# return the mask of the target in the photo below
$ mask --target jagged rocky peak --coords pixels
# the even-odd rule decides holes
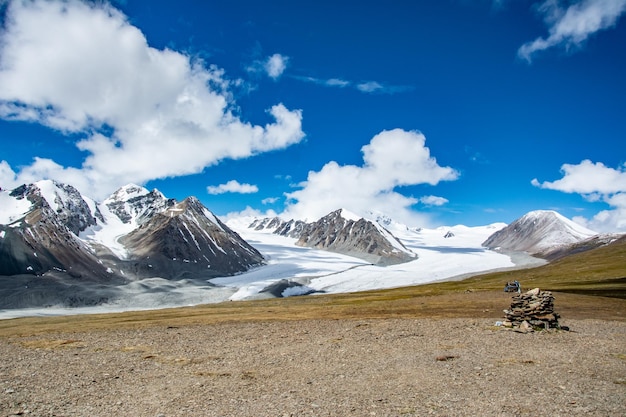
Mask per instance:
[[[130,252],[129,260],[134,266],[137,276],[149,276],[156,271],[165,276],[173,278],[202,277],[206,278],[233,274],[243,272],[254,266],[263,265],[264,259],[260,253],[224,224],[195,197],[188,197],[180,203],[176,203],[146,221],[139,227],[120,240]]]
[[[294,238],[299,238],[306,226],[306,224],[304,221],[291,219],[291,220],[284,222],[278,227],[275,229],[274,233],[282,236]]]
[[[597,234],[597,233],[573,222],[555,211],[549,210],[537,210],[528,213],[490,236],[482,245],[486,247],[517,251],[524,251],[534,254],[540,254],[562,246],[573,244],[589,238]]]
[[[131,183],[121,187],[112,194],[107,200],[124,201],[128,201],[128,200],[143,196],[149,193],[150,191],[144,187]]]
[[[264,218],[255,219],[249,226],[249,228],[252,228],[258,231],[263,230],[275,229],[282,225],[284,221],[278,217],[268,217]]]
[[[159,190],[155,189],[149,191],[144,187],[133,184],[128,184],[115,191],[112,195],[103,202],[111,213],[118,217],[123,223],[140,225],[157,213],[164,211],[176,202],[172,199],[167,199]]]
[[[191,196],[186,198],[182,201],[169,206],[169,207],[161,213],[168,217],[176,217],[181,215],[194,216],[198,218],[206,219],[207,224],[218,228],[223,231],[229,229],[225,224],[221,222],[217,216],[216,216],[199,201],[196,197]]]
[[[110,279],[105,269],[91,252],[89,247],[78,237],[78,233],[96,222],[87,203],[75,188],[53,181],[41,181],[36,183],[19,186],[9,194],[3,196],[2,210],[11,206],[17,209],[10,218],[10,226],[0,225],[2,236],[0,244],[0,275],[35,275],[64,274],[83,279]],[[7,224],[6,219],[2,216],[2,223]]]
[[[43,180],[34,183],[20,186],[13,190],[10,195],[18,199],[24,198],[30,201],[34,207],[39,208],[43,206],[49,207],[56,215],[59,221],[63,224],[73,233],[77,235],[88,227],[96,224],[96,217],[102,217],[94,202],[83,197],[77,189],[70,185],[65,184],[52,180]]]
[[[376,264],[384,265],[395,264],[415,260],[418,256],[409,250],[392,234],[378,223],[362,218],[344,209],[338,209],[321,218],[316,222],[307,224],[301,234],[296,245],[328,250],[360,258]]]
[[[302,231],[306,225],[305,221],[291,219],[287,221],[282,219],[279,217],[268,217],[264,218],[259,218],[254,220],[248,227],[258,231],[266,230],[271,231],[275,234],[282,236],[294,238],[299,238]]]

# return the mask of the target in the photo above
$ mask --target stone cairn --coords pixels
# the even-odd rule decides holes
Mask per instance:
[[[504,311],[505,315],[505,319],[502,325],[509,328],[518,329],[522,331],[532,331],[535,329],[540,329],[561,328],[558,322],[559,315],[554,310],[554,298],[550,291],[541,291],[538,287],[527,292],[513,296],[510,309]]]

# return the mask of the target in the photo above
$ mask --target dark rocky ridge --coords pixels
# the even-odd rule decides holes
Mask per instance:
[[[51,271],[64,272],[73,277],[86,280],[103,281],[110,281],[112,276],[93,254],[91,250],[69,227],[79,229],[95,219],[85,214],[83,204],[66,205],[58,210],[53,210],[35,185],[21,186],[10,194],[17,199],[27,198],[32,204],[30,211],[20,220],[10,225],[0,225],[4,236],[0,241],[0,275],[30,274],[39,276]],[[66,213],[73,207],[77,208],[77,212],[73,214]]]
[[[308,224],[300,220],[293,220],[285,221],[276,216],[272,218],[268,218],[256,219],[250,224],[249,228],[252,228],[256,230],[262,230],[266,229],[269,230],[275,229],[273,233],[282,236],[294,238],[299,238],[304,229]]]
[[[417,255],[406,249],[399,240],[383,227],[363,218],[357,219],[348,219],[342,216],[343,209],[339,209],[314,222],[310,223],[294,220],[284,221],[277,217],[260,219],[255,220],[249,227],[258,230],[268,229],[279,235],[296,238],[296,245],[315,248],[343,254],[359,258],[378,265],[388,265],[406,262],[417,259]]]
[[[342,209],[333,212],[313,223],[307,224],[295,245],[310,247],[327,250],[360,258],[379,265],[390,265],[414,260],[418,257],[403,246],[388,230],[385,237],[381,231],[382,226],[377,226],[370,221],[362,218],[357,220],[347,219],[342,216]]]
[[[155,271],[170,278],[205,278],[235,274],[263,264],[263,256],[239,236],[211,214],[210,215],[217,223],[210,220],[206,213],[207,209],[194,197],[189,197],[180,203],[170,206],[167,210],[157,213],[139,227],[120,240],[130,252],[128,264],[132,265],[134,273],[141,277],[155,276]]]

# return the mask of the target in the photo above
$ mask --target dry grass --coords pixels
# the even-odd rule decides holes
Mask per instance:
[[[463,317],[502,318],[502,309],[509,307],[511,295],[502,291],[505,281],[519,280],[525,289],[537,287],[555,292],[555,309],[566,319],[591,318],[609,320],[626,320],[626,240],[609,246],[570,256],[538,268],[481,275],[461,281],[451,281],[410,287],[345,294],[338,294],[239,302],[230,302],[182,308],[108,314],[4,320],[0,321],[0,337],[21,336],[57,332],[77,332],[116,328],[138,328],[148,326],[182,326],[241,321],[329,319],[347,319],[417,317],[444,318]]]

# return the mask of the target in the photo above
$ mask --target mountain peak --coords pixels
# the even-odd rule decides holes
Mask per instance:
[[[357,221],[363,218],[363,217],[358,215],[355,213],[348,210],[344,208],[341,208],[330,214],[336,214],[347,220]]]
[[[387,265],[410,261],[417,258],[416,254],[409,250],[394,236],[387,230],[379,224],[359,216],[344,209],[339,209],[332,212],[315,222],[304,225],[296,245],[328,250],[353,256],[381,265]]]
[[[149,194],[150,192],[147,188],[131,183],[123,186],[116,190],[107,200],[120,201],[127,201],[131,199],[143,196]],[[155,189],[154,191],[159,191]]]
[[[576,243],[597,234],[552,210],[537,210],[527,213],[504,228],[490,236],[482,245],[488,247],[497,247],[508,250],[523,251],[536,254],[551,250],[560,246]]]

